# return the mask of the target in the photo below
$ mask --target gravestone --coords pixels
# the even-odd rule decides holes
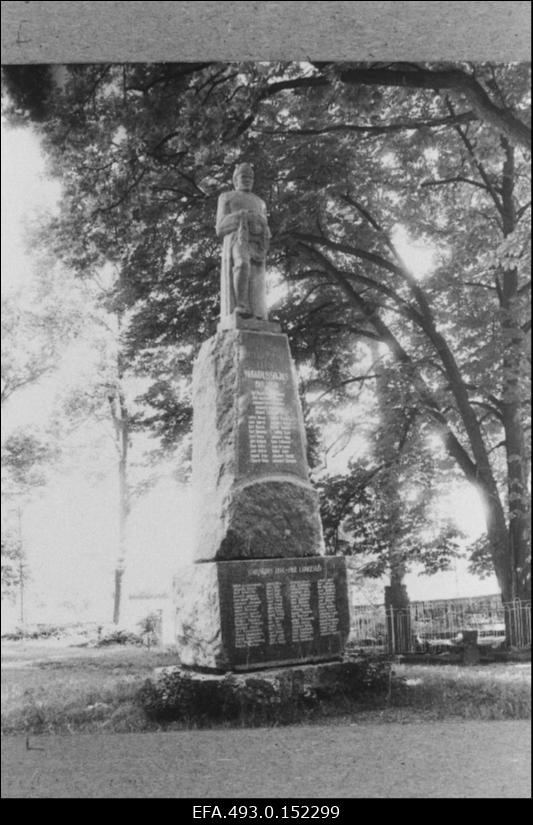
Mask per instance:
[[[255,194],[243,200],[250,187],[249,167],[236,179],[237,192],[221,195],[217,220],[218,235],[224,236],[221,317],[217,333],[202,346],[193,371],[193,484],[197,497],[197,530],[194,563],[175,580],[176,634],[181,664],[189,667],[213,670],[243,670],[340,658],[349,628],[345,562],[342,557],[326,557],[317,495],[309,480],[304,426],[295,371],[286,334],[265,316],[263,285],[256,285],[264,276],[264,260],[259,260],[258,246],[246,241],[256,208],[261,217],[257,230],[263,240],[269,237],[264,204]],[[239,195],[234,213],[232,195]],[[259,253],[267,254],[264,242]]]

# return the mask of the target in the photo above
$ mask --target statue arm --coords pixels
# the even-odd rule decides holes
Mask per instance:
[[[219,239],[237,230],[241,219],[245,216],[252,220],[252,224],[259,225],[267,238],[271,237],[267,220],[266,204],[261,200],[253,209],[231,211],[231,198],[228,197],[228,193],[224,193],[219,197],[217,210],[216,225],[216,233]]]
[[[271,238],[271,234],[268,225],[267,212],[265,203],[261,201],[258,211],[255,211],[252,215],[254,222],[258,223],[267,238]]]
[[[238,228],[241,212],[230,212],[228,209],[228,200],[225,195],[221,195],[218,200],[218,204],[216,222],[216,233],[219,238],[221,238],[230,233],[235,231]]]
[[[271,238],[271,233],[268,225],[268,221],[266,205],[263,201],[261,208],[262,217],[264,218],[265,226],[265,232],[267,239]]]

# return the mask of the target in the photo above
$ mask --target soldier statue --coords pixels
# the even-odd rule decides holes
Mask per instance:
[[[269,240],[271,236],[267,221],[266,205],[262,199],[252,193],[254,174],[252,166],[247,163],[241,163],[236,167],[233,177],[234,190],[220,194],[218,202],[216,229],[217,236],[223,239],[221,279],[221,318],[230,315],[234,312],[241,317],[268,320],[266,300],[265,266]]]

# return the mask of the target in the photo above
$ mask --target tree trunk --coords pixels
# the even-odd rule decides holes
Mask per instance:
[[[505,436],[509,522],[508,529],[508,554],[511,577],[503,601],[531,600],[531,556],[530,509],[528,487],[529,470],[521,415],[522,395],[520,378],[523,370],[524,356],[524,334],[521,328],[518,306],[518,273],[515,267],[508,267],[500,273],[500,297],[503,346],[502,367],[502,418]],[[513,196],[514,182],[514,149],[504,137],[501,142],[505,152],[502,180],[502,211],[504,236],[508,237],[517,226]]]
[[[115,572],[114,598],[113,619],[113,624],[118,625],[120,620],[121,603],[122,593],[122,581],[124,573],[124,566],[120,567],[117,565]]]
[[[122,386],[123,372],[122,356],[119,349],[117,357],[117,384],[108,395],[112,419],[115,430],[116,443],[118,452],[118,484],[119,498],[118,529],[119,533],[115,577],[113,617],[114,624],[119,624],[121,615],[126,554],[127,546],[127,523],[130,510],[130,492],[128,480],[128,457],[130,442],[130,429],[129,414]],[[118,314],[118,327],[120,332],[121,318]]]
[[[123,580],[125,569],[125,565],[127,537],[127,522],[130,510],[130,500],[128,480],[127,476],[129,441],[129,419],[124,397],[122,391],[118,390],[118,409],[119,415],[115,422],[119,452],[118,471],[119,495],[119,532],[117,562],[115,572],[115,582],[113,622],[119,624],[121,614],[123,587]]]
[[[405,653],[410,650],[411,635],[409,601],[404,580],[407,570],[405,559],[394,537],[401,531],[403,507],[399,492],[400,478],[399,462],[402,454],[403,440],[401,434],[397,440],[391,441],[385,449],[378,448],[388,466],[383,481],[383,492],[388,502],[388,533],[390,540],[388,551],[388,558],[390,574],[390,585],[385,588],[385,603],[389,654]],[[391,432],[396,432],[398,428],[395,393],[389,386],[386,374],[378,367],[380,356],[379,347],[372,341],[369,345],[376,373],[376,394],[380,419],[384,429]]]
[[[24,550],[22,530],[22,513],[19,506],[17,509],[18,530],[19,548],[19,589],[20,601],[19,605],[20,609],[19,613],[21,626],[23,627],[25,623],[25,575],[24,554]]]
[[[19,559],[19,579],[20,609],[20,618],[21,626],[24,626],[25,621],[24,602],[24,572],[22,559]]]
[[[390,654],[398,654],[410,652],[411,646],[411,620],[407,590],[400,577],[394,576],[391,571],[391,585],[385,588],[385,607],[387,623],[388,647]]]

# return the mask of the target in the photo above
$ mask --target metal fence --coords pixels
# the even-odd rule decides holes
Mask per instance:
[[[510,643],[513,647],[522,648],[531,647],[531,603],[517,600],[513,603],[503,604],[505,615],[505,623],[509,633]]]
[[[477,643],[482,646],[526,648],[531,646],[531,602],[518,601],[505,604],[494,598],[483,600],[457,600],[429,602],[415,602],[403,611],[385,607],[357,606],[353,607],[350,640],[355,646],[393,653],[414,653],[443,652],[463,641],[465,632],[476,631]]]

